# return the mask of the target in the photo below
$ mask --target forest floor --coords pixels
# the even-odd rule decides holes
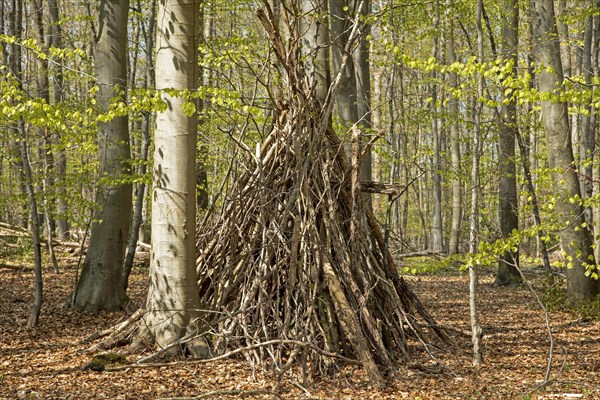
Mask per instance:
[[[484,366],[474,367],[471,362],[470,339],[467,335],[452,333],[459,349],[437,355],[445,367],[438,374],[400,366],[396,372],[396,378],[385,388],[370,387],[361,369],[346,367],[329,377],[317,378],[303,390],[290,379],[283,381],[279,397],[288,399],[600,399],[600,317],[591,318],[561,311],[551,311],[549,317],[554,341],[550,382],[539,389],[544,380],[550,343],[544,315],[531,292],[524,288],[495,288],[492,273],[482,273],[479,290],[479,311],[484,333]],[[184,362],[175,366],[100,372],[81,369],[92,359],[92,354],[80,354],[91,345],[78,342],[95,332],[110,327],[127,316],[122,313],[104,313],[97,316],[80,314],[62,306],[74,283],[74,269],[67,269],[59,274],[45,271],[45,298],[39,326],[31,330],[25,329],[33,292],[33,273],[29,270],[0,269],[0,399],[150,399],[183,397],[231,399],[240,398],[275,398],[259,391],[269,392],[274,387],[275,379],[272,373],[253,371],[244,358],[198,364]],[[468,276],[457,272],[407,278],[440,324],[449,325],[465,332],[469,332],[468,291]],[[132,301],[143,305],[146,276],[145,268],[134,268],[130,288]],[[540,289],[543,282],[542,275],[529,272],[535,287]]]

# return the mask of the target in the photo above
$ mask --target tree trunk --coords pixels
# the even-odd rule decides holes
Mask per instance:
[[[358,48],[354,54],[356,69],[358,122],[361,134],[360,145],[361,152],[360,169],[360,177],[361,181],[373,181],[373,171],[371,146],[367,144],[371,137],[372,124],[371,107],[371,91],[370,48],[368,37],[370,34],[370,25],[365,22],[358,43]],[[366,0],[361,3],[362,7],[359,11],[365,20],[371,15],[371,0]],[[363,193],[362,196],[366,206],[372,209],[372,197],[370,193]]]
[[[59,142],[60,136],[58,131],[55,131],[52,136],[52,143],[57,147],[54,159],[54,172],[56,179],[59,184],[55,187],[56,193],[57,220],[56,223],[59,237],[63,240],[70,239],[70,226],[68,218],[68,208],[64,184],[67,164],[65,152],[60,146],[56,146]],[[59,49],[62,47],[62,31],[59,12],[58,0],[48,0],[49,15],[51,23],[49,28],[50,38],[49,46]],[[60,62],[53,66],[52,73],[54,100],[55,105],[59,103],[63,100],[64,83],[62,64]]]
[[[592,99],[588,104],[584,106],[585,111],[581,116],[579,156],[581,189],[583,198],[588,199],[592,197],[593,193],[593,164],[595,145],[595,127],[592,123],[594,110],[591,104],[594,100]],[[582,62],[581,66],[585,83],[587,87],[592,87],[592,58],[596,58],[592,55],[593,17],[591,14],[586,17],[584,27],[584,43],[582,51]],[[586,221],[589,226],[593,226],[593,207],[585,207],[585,213]],[[587,0],[588,6],[591,10],[594,4],[594,0]]]
[[[44,171],[42,179],[43,208],[43,216],[46,226],[47,246],[54,272],[60,272],[53,245],[55,227],[54,210],[54,206],[55,202],[49,193],[55,187],[54,166],[54,150],[52,146],[52,136],[47,129],[38,128],[39,133],[43,140],[43,145],[40,151],[40,158],[44,160]],[[50,104],[50,90],[48,60],[41,57],[37,59],[38,72],[37,70],[37,85],[38,97],[43,100],[46,104]],[[44,23],[43,8],[40,0],[35,0],[34,4],[38,38],[44,52],[48,51],[49,45],[45,36],[44,29]]]
[[[34,257],[34,268],[35,278],[33,302],[30,315],[27,323],[27,328],[32,328],[37,325],[42,306],[43,296],[42,262],[41,255],[40,223],[36,196],[31,165],[28,154],[28,140],[25,125],[23,118],[19,117],[16,122],[16,126],[14,129],[19,140],[19,144],[20,156],[18,164],[22,171],[24,184],[27,196],[29,212],[29,229],[31,234]],[[8,62],[8,67],[16,79],[17,89],[23,91],[23,80],[22,57],[21,49],[19,44],[11,44]],[[22,0],[12,0],[11,5],[9,31],[9,35],[13,35],[19,40],[23,39],[23,5]]]
[[[600,15],[596,14],[593,18],[593,23],[592,54],[597,55],[600,51]],[[597,156],[594,156],[595,160],[593,171],[593,194],[596,195],[600,194],[600,164],[597,160]],[[600,234],[600,210],[598,206],[595,206],[593,214],[594,224],[594,237],[598,237]],[[595,130],[595,136],[598,136],[597,122],[598,124],[598,113],[597,107],[592,107],[592,112],[590,124]],[[595,55],[592,60],[592,68],[594,76],[600,76],[600,71],[599,58]],[[596,246],[595,251],[596,259],[600,259],[600,246]],[[597,89],[594,89],[592,102],[596,100],[598,95]],[[596,0],[595,7],[600,8],[600,1]],[[596,140],[600,140],[600,138],[596,138]]]
[[[162,98],[167,106],[166,110],[157,113],[156,121],[152,201],[152,248],[150,268],[150,282],[146,306],[145,325],[157,344],[163,347],[197,330],[199,311],[199,295],[196,277],[195,252],[196,188],[195,166],[197,118],[196,113],[185,115],[183,108],[186,99],[163,93]],[[157,16],[156,63],[156,89],[195,90],[198,80],[196,36],[198,32],[199,16],[199,2],[195,0],[181,1],[159,1]]]
[[[327,0],[303,0],[301,5],[302,9],[303,17],[300,21],[300,33],[304,33],[302,37],[303,42],[301,48],[304,52],[307,61],[305,62],[308,79],[315,85],[315,99],[321,104],[325,103],[330,85],[331,77],[331,71],[328,45],[329,43],[329,29],[327,17],[328,7]]]
[[[451,93],[448,104],[448,109],[450,120],[449,126],[450,134],[451,167],[452,173],[451,183],[452,199],[452,209],[450,231],[450,235],[448,241],[448,254],[453,255],[459,253],[459,246],[462,217],[462,194],[461,171],[460,142],[459,129],[457,121],[459,116],[458,99]],[[456,60],[454,34],[454,24],[451,18],[449,24],[448,46],[447,50],[448,64],[452,65]],[[456,72],[451,71],[449,74],[449,84],[451,88],[458,88],[458,78]],[[448,6],[452,5],[452,0],[448,0]]]
[[[532,2],[535,62],[543,67],[538,76],[539,90],[544,97],[542,103],[542,120],[546,138],[549,167],[555,170],[552,174],[553,190],[556,197],[556,209],[565,226],[560,231],[561,244],[565,253],[568,295],[572,300],[593,299],[598,293],[599,286],[598,280],[590,278],[588,274],[597,272],[592,250],[592,237],[588,228],[584,227],[583,208],[579,201],[581,194],[577,172],[574,161],[569,125],[567,103],[558,99],[557,92],[562,85],[563,75],[553,0],[537,0]]]
[[[349,56],[346,46],[351,28],[352,16],[356,11],[352,0],[329,0],[331,37],[333,44],[331,48],[333,71],[334,76],[339,74],[340,80],[337,92],[334,94],[338,113],[340,119],[344,130],[342,133],[343,139],[346,143],[345,148],[346,153],[349,159],[352,159],[352,141],[355,136],[354,132],[360,128],[357,126],[359,119],[357,100],[357,88],[355,64],[351,59],[349,62],[343,62],[344,58]]]
[[[479,178],[480,154],[481,116],[483,109],[483,104],[477,100],[474,110],[474,126],[472,144],[471,196],[471,215],[469,241],[469,252],[474,255],[477,251],[479,223],[479,215],[478,211],[479,201],[478,196],[480,176]],[[483,363],[481,344],[482,331],[479,321],[477,302],[478,273],[476,264],[469,267],[469,298],[470,318],[472,333],[473,355],[473,365],[478,366]],[[483,49],[482,15],[483,5],[482,0],[478,0],[476,13],[477,33],[478,63],[483,63],[484,54]],[[478,79],[478,88],[477,95],[478,99],[483,98],[484,76],[479,72]]]
[[[518,199],[516,177],[515,154],[515,139],[518,134],[517,119],[517,104],[512,92],[508,88],[509,92],[505,93],[503,105],[500,112],[499,143],[499,171],[500,179],[498,212],[501,235],[506,238],[519,228],[518,219]],[[517,63],[518,29],[519,17],[518,0],[507,0],[504,6],[505,14],[503,23],[502,44],[502,58],[505,63],[512,62],[511,76],[517,77]],[[495,284],[501,286],[514,284],[522,280],[518,270],[519,255],[518,251],[508,251],[500,256]]]
[[[125,291],[127,291],[129,277],[133,264],[135,254],[140,233],[140,229],[143,221],[144,201],[146,193],[146,183],[140,182],[137,188],[131,228],[123,268],[123,272],[122,283]],[[150,67],[153,65],[154,39],[155,35],[156,5],[156,0],[152,0],[151,6],[150,17],[145,39],[146,45],[146,73],[144,81],[144,88],[155,87],[154,78],[154,70]],[[143,161],[140,166],[139,174],[143,176],[147,171],[146,163],[148,159],[148,155],[151,139],[151,125],[153,118],[153,113],[148,110],[144,110],[142,117],[142,123],[141,127],[142,139],[140,154],[140,159]]]
[[[433,183],[432,194],[432,213],[431,236],[431,247],[433,251],[439,252],[443,252],[443,234],[442,211],[442,193],[441,162],[441,122],[438,110],[438,84],[437,80],[438,76],[438,72],[434,69],[432,72],[431,95],[431,102],[430,106],[432,122],[432,179]],[[437,31],[439,30],[439,8],[436,2],[433,18],[434,33],[432,55],[433,58],[439,58],[439,39]]]
[[[558,0],[557,4],[558,6],[558,15],[563,18],[559,18],[557,22],[558,26],[558,32],[557,32],[559,40],[561,65],[562,65],[563,76],[568,77],[572,76],[572,65],[571,42],[569,36],[569,27],[566,23],[567,19],[563,17],[567,16],[567,0]]]
[[[131,222],[132,194],[131,182],[127,182],[130,171],[129,161],[130,157],[128,119],[126,115],[108,115],[108,121],[99,123],[98,139],[101,179],[96,200],[97,209],[91,231],[90,241],[80,280],[74,294],[74,306],[79,309],[96,313],[100,310],[115,310],[122,307],[126,297],[122,282],[123,261]],[[102,0],[100,4],[100,30],[95,52],[95,69],[99,85],[98,102],[103,112],[108,113],[110,102],[116,98],[124,102],[127,83],[127,65],[126,54],[129,1],[125,0],[117,2]]]

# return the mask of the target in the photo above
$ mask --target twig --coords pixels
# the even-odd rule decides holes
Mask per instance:
[[[295,340],[282,340],[272,340],[255,344],[241,348],[236,349],[218,356],[211,358],[194,360],[178,361],[163,363],[141,364],[137,363],[116,367],[106,368],[106,371],[117,371],[132,368],[151,368],[171,366],[186,364],[186,365],[201,364],[223,360],[231,357],[237,354],[254,350],[262,347],[279,344],[287,344],[306,347],[326,357],[337,358],[350,364],[361,365],[358,361],[345,357],[336,353],[325,351],[313,344]]]

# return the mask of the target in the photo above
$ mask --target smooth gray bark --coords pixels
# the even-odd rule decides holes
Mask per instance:
[[[322,104],[325,102],[331,82],[330,60],[328,44],[329,46],[328,8],[327,0],[304,0],[301,4],[303,17],[300,21],[300,29],[303,34],[302,39],[302,50],[306,56],[306,71],[311,83],[314,87],[315,99]]]
[[[74,294],[74,308],[96,313],[100,310],[115,310],[121,308],[126,298],[122,278],[123,261],[131,222],[132,198],[132,184],[128,182],[130,153],[127,115],[113,117],[107,121],[99,123],[98,142],[101,178],[96,199],[96,211],[91,231],[90,242],[79,282]],[[124,101],[127,83],[127,64],[126,55],[129,0],[115,2],[104,0],[100,2],[99,36],[95,52],[95,71],[99,85],[98,102],[102,111],[108,111],[110,102],[117,98]]]
[[[333,75],[337,75],[341,71],[340,81],[335,92],[335,99],[340,119],[345,128],[350,132],[354,124],[358,122],[358,116],[355,65],[352,61],[344,63],[345,50],[351,28],[352,18],[352,14],[354,11],[353,2],[349,2],[344,0],[329,0],[331,39],[333,43],[331,49],[333,68]]]
[[[584,211],[577,199],[582,197],[573,154],[573,150],[569,125],[567,104],[555,96],[562,85],[563,75],[553,0],[537,0],[531,2],[532,10],[532,24],[534,36],[534,55],[536,63],[543,67],[538,76],[539,91],[548,98],[541,102],[542,108],[542,120],[545,132],[549,167],[553,169],[552,177],[554,194],[556,198],[556,209],[564,225],[559,234],[566,261],[567,289],[568,295],[572,300],[593,299],[599,292],[599,281],[586,276],[586,272],[597,272],[596,265],[592,249],[592,235],[587,227],[582,227]],[[569,200],[575,197],[575,201]]]
[[[340,81],[334,94],[339,118],[344,128],[343,134],[350,138],[346,142],[345,149],[348,156],[354,163],[359,162],[358,166],[361,181],[365,179],[364,173],[368,173],[370,178],[371,170],[370,166],[362,166],[366,162],[371,162],[370,155],[368,161],[361,157],[352,156],[354,142],[358,141],[361,154],[364,147],[361,117],[358,107],[358,90],[356,64],[356,57],[352,49],[348,50],[347,45],[349,41],[349,36],[352,29],[353,19],[357,12],[362,11],[357,9],[359,4],[353,0],[329,0],[329,16],[331,33],[330,33],[332,44],[331,48],[333,71],[333,76],[340,76]],[[342,62],[349,51],[351,57],[348,62]]]
[[[185,336],[197,332],[200,305],[195,263],[196,257],[195,240],[196,222],[196,148],[197,114],[186,115],[182,108],[185,102],[184,98],[162,93],[162,98],[167,106],[165,110],[157,113],[156,121],[152,201],[152,249],[150,267],[150,281],[146,305],[145,325],[157,344],[164,347]],[[199,22],[199,2],[195,0],[181,1],[166,0],[159,1],[157,16],[156,63],[156,89],[195,90],[198,81],[197,50],[196,38]]]

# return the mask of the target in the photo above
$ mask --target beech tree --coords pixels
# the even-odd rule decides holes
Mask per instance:
[[[449,128],[452,178],[451,179],[451,213],[450,232],[448,240],[448,255],[459,254],[460,233],[462,221],[462,197],[463,189],[460,176],[461,161],[460,154],[460,141],[459,124],[456,119],[459,117],[459,100],[457,94],[451,94],[448,103],[448,113],[451,119]],[[454,26],[454,20],[449,17],[449,23],[447,46],[447,56],[448,64],[453,65],[456,61],[456,55]],[[448,82],[451,88],[458,88],[458,75],[456,71],[450,71],[448,74]],[[447,0],[446,6],[449,11],[453,0]]]
[[[130,155],[127,108],[121,103],[125,100],[127,85],[127,28],[129,5],[127,0],[115,2],[104,0],[99,3],[98,37],[94,54],[95,69],[98,85],[98,103],[105,116],[98,126],[98,147],[101,177],[96,198],[96,209],[92,226],[89,246],[78,285],[73,295],[73,303],[76,308],[92,312],[103,310],[115,310],[121,308],[125,301],[125,291],[122,281],[122,268],[131,220],[132,200],[131,182],[127,178],[130,172]]]
[[[515,141],[518,134],[517,117],[517,105],[512,91],[507,89],[504,102],[500,110],[499,125],[499,153],[498,157],[500,178],[499,187],[499,197],[498,212],[500,229],[503,237],[507,237],[519,228],[518,219],[517,174],[515,160]],[[519,11],[518,0],[507,0],[505,4],[502,37],[502,59],[511,64],[510,75],[513,79],[517,74],[517,62]],[[495,284],[500,285],[511,285],[521,280],[518,270],[518,251],[508,251],[500,256]]]
[[[184,97],[184,93],[196,89],[198,80],[197,53],[197,37],[199,25],[199,2],[195,0],[180,1],[172,0],[159,0],[157,13],[156,64],[156,88],[160,91],[165,107],[157,113],[154,143],[153,187],[152,192],[152,249],[150,265],[150,279],[146,305],[145,326],[158,345],[164,347],[196,331],[200,305],[195,262],[196,200],[196,147],[197,117],[194,103]],[[177,95],[169,94],[169,90],[178,90]]]
[[[540,69],[538,76],[539,90],[541,94],[542,118],[548,151],[548,165],[553,169],[552,178],[554,195],[556,196],[556,207],[563,226],[559,234],[565,258],[568,296],[574,300],[591,299],[598,295],[599,287],[598,275],[592,247],[593,242],[591,233],[585,222],[580,186],[574,159],[567,102],[559,98],[558,93],[563,83],[563,70],[553,0],[537,0],[532,2],[532,19],[534,39],[534,51],[535,59]]]

